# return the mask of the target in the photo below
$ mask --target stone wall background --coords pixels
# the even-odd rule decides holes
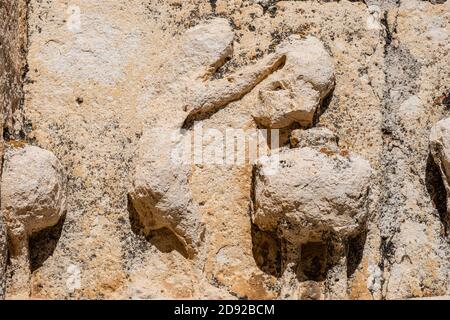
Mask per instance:
[[[0,35],[1,50],[0,52],[1,58],[0,71],[1,77],[0,90],[0,104],[3,111],[2,132],[5,137],[23,138],[23,116],[22,112],[23,102],[23,83],[27,70],[26,60],[27,46],[27,3],[23,0],[8,0],[2,2],[0,7],[1,21],[0,25],[2,31]]]
[[[55,153],[64,166],[69,177],[68,212],[64,222],[34,237],[31,242],[32,278],[32,298],[104,299],[153,298],[276,298],[279,293],[278,238],[260,231],[251,223],[248,212],[251,183],[251,167],[196,166],[190,184],[206,225],[205,244],[200,254],[192,261],[182,256],[169,234],[159,233],[147,238],[141,234],[127,199],[136,146],[142,133],[143,117],[148,111],[155,88],[171,76],[166,68],[178,56],[171,51],[185,30],[213,16],[228,18],[235,32],[234,56],[222,69],[225,74],[260,59],[291,34],[313,35],[321,39],[333,58],[336,70],[336,85],[330,100],[324,106],[317,124],[335,131],[340,139],[340,147],[364,156],[375,170],[370,200],[370,216],[367,233],[352,242],[349,259],[348,292],[343,293],[348,299],[390,299],[446,295],[450,293],[448,274],[449,248],[442,182],[428,152],[428,136],[431,125],[450,114],[448,102],[449,28],[449,2],[437,3],[416,0],[384,1],[271,1],[255,0],[215,1],[143,0],[121,1],[55,0],[46,2],[29,0],[27,16],[24,1],[6,1],[1,7],[2,34],[1,98],[6,138],[20,139],[24,126],[29,141]],[[233,103],[202,122],[205,128],[250,128],[255,126],[250,113],[255,94],[251,92],[242,99]],[[29,71],[26,75],[23,108],[21,103],[25,53]],[[21,109],[25,115],[27,126],[23,125]],[[7,290],[7,298],[13,298],[15,293]]]
[[[27,41],[27,25],[26,21],[27,13],[27,9],[26,2],[22,0],[7,0],[0,3],[0,111],[1,115],[0,124],[0,167],[3,159],[4,138],[8,139],[14,137],[19,139],[23,138],[23,82],[27,68],[26,63]],[[2,219],[0,216],[0,298],[3,296],[5,279],[4,274],[6,266],[6,236],[3,225]]]

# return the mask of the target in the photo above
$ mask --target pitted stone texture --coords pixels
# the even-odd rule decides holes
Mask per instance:
[[[52,152],[33,146],[26,146],[22,148],[11,148],[6,151],[2,180],[1,206],[3,215],[7,226],[9,236],[13,238],[21,233],[29,236],[34,233],[56,224],[65,212],[65,186],[66,182],[62,167],[59,161]]]
[[[2,216],[0,214],[0,300],[4,298],[5,291],[6,275],[7,250],[7,239],[5,227],[4,225]]]
[[[360,230],[367,217],[367,203],[371,173],[371,168],[369,162],[358,156],[346,157],[316,148],[306,147],[298,149],[291,149],[271,157],[257,164],[255,182],[255,208],[253,218],[254,223],[264,230],[269,231],[279,230],[288,241],[293,244],[299,244],[311,241],[320,241],[323,235],[329,233],[342,239],[347,238]],[[273,162],[279,164],[278,171],[265,174],[268,168],[274,169]]]
[[[0,109],[2,116],[0,123],[0,132],[5,136],[19,137],[23,129],[23,110],[21,100],[23,96],[23,75],[26,69],[26,56],[27,28],[27,1],[2,1],[0,8],[0,39],[1,44],[0,53]],[[4,147],[0,144],[0,156]],[[4,140],[2,136],[0,140]]]
[[[448,117],[436,123],[436,124],[432,129],[430,135],[430,150],[436,164],[439,166],[442,177],[443,182],[447,192],[447,209],[450,213],[450,145],[450,117]]]
[[[386,17],[387,30],[396,30],[392,34],[392,41],[385,49],[384,63],[385,83],[383,122],[382,128],[384,144],[382,153],[380,153],[381,195],[376,223],[382,241],[379,247],[382,259],[382,299],[400,299],[448,294],[449,257],[448,236],[445,231],[447,216],[439,202],[447,195],[439,180],[439,173],[430,158],[430,128],[441,119],[449,116],[449,109],[442,103],[448,92],[448,67],[449,63],[448,36],[448,26],[449,3],[432,5],[429,1],[412,0],[397,2],[398,7],[388,11]]]
[[[338,139],[337,135],[328,129],[323,127],[310,128],[312,129],[304,130],[300,129],[292,131],[290,139],[291,147],[297,148],[308,147],[326,147],[331,150],[335,152],[339,152],[337,144],[338,144]]]
[[[277,54],[285,56],[285,65],[266,79],[259,90],[259,98],[257,102],[257,111],[254,116],[256,121],[263,127],[280,128],[286,127],[296,122],[306,127],[311,126],[314,116],[321,102],[329,93],[334,85],[334,67],[332,59],[320,40],[311,36],[304,39],[292,36],[277,49]]]
[[[189,76],[194,77],[204,77],[212,73],[223,64],[228,57],[232,55],[233,49],[233,43],[234,33],[228,20],[223,18],[215,18],[191,28],[184,34],[184,38],[180,48],[180,52],[184,57],[183,61],[177,61],[181,64],[178,67],[190,73]],[[198,70],[202,70],[201,74],[192,74],[192,70]]]
[[[130,194],[134,208],[138,214],[146,234],[153,230],[167,228],[173,232],[184,245],[190,257],[197,251],[203,232],[204,227],[196,205],[193,201],[188,182],[190,175],[190,164],[178,162],[173,153],[176,147],[176,142],[167,137],[167,131],[147,130],[141,138],[138,153],[138,160],[133,179],[133,188]],[[184,136],[174,136],[179,142],[183,142]]]

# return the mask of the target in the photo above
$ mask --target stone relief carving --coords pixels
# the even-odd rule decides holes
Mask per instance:
[[[163,228],[171,230],[184,245],[189,257],[193,257],[199,250],[205,228],[190,190],[189,179],[191,172],[191,164],[173,162],[172,151],[188,137],[183,133],[193,127],[195,121],[200,121],[256,89],[257,95],[252,115],[259,126],[271,129],[285,128],[295,123],[304,128],[312,127],[315,114],[326,96],[330,94],[334,86],[334,63],[319,39],[311,36],[306,38],[290,37],[273,52],[254,64],[214,81],[210,76],[232,56],[233,32],[225,19],[214,19],[186,31],[184,44],[173,55],[177,58],[172,60],[172,79],[166,79],[169,89],[156,95],[150,103],[155,108],[146,116],[147,122],[138,149],[136,166],[130,198],[146,233]],[[346,260],[348,239],[363,231],[368,211],[366,207],[371,173],[370,164],[362,158],[339,149],[337,136],[325,128],[313,128],[309,130],[296,130],[291,133],[292,149],[283,151],[276,157],[269,157],[256,163],[254,173],[254,210],[252,216],[253,221],[261,230],[278,232],[285,242],[284,271],[282,281],[296,284],[284,285],[284,297],[302,295],[301,283],[307,280],[300,267],[302,258],[301,247],[310,243],[323,243],[333,248],[328,255],[331,268],[328,273],[330,285],[346,286]],[[272,161],[279,161],[279,171],[274,175],[265,174]],[[170,138],[166,131],[168,126],[176,132]],[[173,61],[185,61],[180,65],[173,65]],[[164,124],[164,128],[158,132],[159,124]]]
[[[163,228],[171,230],[185,246],[188,256],[192,257],[198,249],[204,229],[197,207],[193,201],[188,182],[190,175],[190,164],[173,161],[172,152],[187,138],[182,132],[192,126],[193,122],[219,110],[231,102],[240,99],[275,70],[283,65],[286,57],[282,54],[272,54],[253,65],[223,79],[213,80],[207,78],[232,55],[233,32],[226,19],[212,19],[187,31],[181,47],[174,51],[174,56],[170,63],[177,60],[178,64],[167,67],[173,71],[167,81],[169,89],[156,96],[149,104],[156,107],[148,114],[143,135],[139,143],[136,166],[130,198],[146,233]]]
[[[278,47],[276,53],[285,57],[285,65],[270,75],[259,88],[259,95],[254,116],[256,122],[260,125],[267,128],[285,128],[295,122],[305,127],[312,125],[314,115],[323,99],[328,95],[334,86],[334,69],[332,60],[321,42],[317,38],[310,36],[303,40],[293,35]]]
[[[279,294],[280,280],[284,281],[282,296],[319,297],[334,280],[326,275],[328,265],[346,266],[335,251],[348,250],[347,299],[396,299],[448,295],[448,176],[444,171],[443,135],[430,139],[430,126],[449,115],[446,20],[449,2],[444,0],[408,1],[365,0],[367,7],[359,1],[324,2],[320,1],[213,1],[79,2],[76,6],[62,2],[30,1],[28,13],[6,0],[6,10],[2,10],[5,46],[1,50],[6,58],[4,116],[14,113],[14,105],[22,104],[27,121],[18,121],[11,132],[4,132],[6,140],[26,136],[41,145],[56,148],[70,171],[70,225],[66,227],[53,257],[39,266],[40,256],[46,256],[45,241],[53,242],[53,233],[37,232],[31,236],[29,247],[33,285],[32,298],[109,299],[196,298],[273,298]],[[161,208],[154,223],[148,208],[140,209],[142,220],[148,219],[150,231],[157,225],[174,228],[184,242],[191,236],[199,247],[204,227],[201,220],[205,218],[207,232],[200,256],[190,262],[160,247],[147,244],[130,233],[126,200],[130,185],[126,178],[137,162],[141,161],[143,189],[160,166],[152,162],[172,160],[162,152],[172,140],[152,137],[150,129],[161,126],[176,132],[174,145],[186,138],[181,129],[190,130],[195,122],[217,112],[203,124],[206,128],[248,127],[283,128],[283,144],[291,138],[291,150],[309,148],[321,154],[351,156],[339,147],[361,150],[374,169],[369,204],[371,214],[366,237],[363,223],[348,247],[329,231],[322,241],[291,245],[278,227],[272,232],[263,232],[248,218],[246,197],[250,187],[249,167],[214,171],[214,167],[168,165],[158,174],[157,203]],[[315,34],[325,44],[336,67],[336,88],[321,105],[319,111],[330,101],[329,108],[318,122],[318,111],[311,121],[320,91],[312,90],[309,82],[285,72],[289,65],[289,54],[279,60],[280,42],[290,34]],[[227,85],[227,70],[256,62],[267,76],[246,93],[230,93],[226,99],[214,93],[219,84]],[[182,35],[186,26],[212,16],[228,17],[236,29],[236,39],[227,20],[219,19],[198,25]],[[341,140],[338,145],[335,134],[311,129],[292,131],[293,127],[312,128],[315,124],[337,129]],[[0,280],[7,242],[0,228]],[[7,299],[16,295],[9,290],[16,280],[9,264]],[[152,238],[173,237],[172,231],[165,230]],[[132,153],[142,132],[141,146],[135,158]],[[77,26],[71,18],[74,6],[78,9]],[[292,269],[281,279],[281,260],[285,271]],[[233,54],[233,44],[236,58],[221,67]],[[142,131],[139,121],[146,121],[146,130]],[[240,67],[244,72],[243,76],[255,70]],[[298,108],[302,95],[308,99]],[[303,42],[304,38],[292,38],[292,42]],[[298,270],[304,275],[288,277]],[[321,67],[319,62],[304,67]],[[323,264],[319,256],[329,256]],[[270,262],[273,270],[263,268]],[[216,100],[205,104],[215,94]],[[289,151],[286,145],[279,152]]]
[[[297,131],[292,134],[292,144],[294,148],[282,152],[278,155],[269,157],[260,161],[255,165],[254,184],[254,208],[252,216],[253,221],[261,230],[275,232],[285,241],[284,272],[283,276],[284,286],[288,291],[282,292],[283,297],[302,298],[301,283],[308,280],[301,267],[302,248],[312,243],[333,247],[328,254],[328,262],[331,266],[327,273],[327,277],[333,277],[333,281],[327,281],[329,285],[346,287],[347,269],[347,240],[363,230],[368,213],[367,204],[371,173],[370,163],[362,158],[339,149],[337,145],[337,137],[326,128],[313,128],[308,130]],[[278,171],[274,174],[268,170],[274,167],[273,161],[277,161]],[[345,292],[345,290],[332,290],[336,292]],[[292,286],[292,281],[299,282]]]
[[[1,211],[5,222],[8,238],[11,269],[15,278],[13,292],[16,292],[18,297],[27,297],[30,292],[30,265],[29,240],[30,236],[42,230],[57,224],[66,212],[66,196],[65,192],[66,180],[62,166],[53,153],[34,146],[25,145],[6,149],[1,186]]]

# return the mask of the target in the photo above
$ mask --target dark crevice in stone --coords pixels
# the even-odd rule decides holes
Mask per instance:
[[[282,276],[281,263],[281,241],[275,233],[270,232],[266,232],[260,229],[255,225],[251,223],[252,248],[253,256],[256,263],[260,270],[267,274],[274,276],[278,278]]]
[[[263,11],[263,14],[269,13],[272,17],[273,16],[276,14],[276,4],[281,0],[268,0],[264,1],[259,1],[258,4],[262,7]]]
[[[347,267],[347,277],[350,278],[358,268],[361,262],[364,252],[364,248],[367,236],[367,230],[354,237],[349,239],[348,244]]]
[[[438,166],[430,154],[427,159],[425,184],[429,195],[432,201],[434,206],[438,213],[443,226],[445,236],[449,236],[448,235],[450,224],[450,219],[449,215],[447,211],[447,196],[445,187],[440,170]]]
[[[396,31],[394,30],[390,30],[389,25],[387,20],[388,18],[388,11],[385,11],[382,18],[381,17],[381,22],[384,27],[385,31],[385,37],[384,35],[385,43],[385,53],[388,46],[390,46],[392,41],[392,33]]]
[[[445,107],[450,109],[450,92],[447,92],[447,93],[443,95],[442,99],[442,103]]]
[[[316,127],[320,121],[320,117],[324,114],[331,104],[333,99],[334,95],[335,86],[333,84],[333,88],[330,91],[322,100],[317,110],[314,115],[312,126],[312,127]]]
[[[328,270],[333,266],[328,262],[329,250],[329,245],[324,242],[309,242],[301,245],[301,257],[298,270],[301,271],[302,275],[306,276],[306,281],[314,281],[316,282],[325,281],[327,276]]]
[[[211,6],[212,11],[214,12],[216,11],[217,1],[218,0],[209,0],[209,2]]]

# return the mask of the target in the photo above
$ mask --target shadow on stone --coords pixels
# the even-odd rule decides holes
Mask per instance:
[[[273,233],[260,230],[256,225],[252,224],[251,226],[252,244],[252,250],[255,261],[260,270],[267,274],[271,275],[278,278],[282,276],[281,263],[281,240]]]
[[[290,142],[290,137],[293,130],[300,129],[303,127],[298,123],[295,122],[290,125],[286,127],[279,129],[273,129],[258,125],[257,128],[258,130],[267,130],[265,134],[261,131],[262,137],[270,150],[277,149],[283,147],[289,146]],[[272,136],[274,131],[278,136],[278,142],[274,141],[277,145],[276,146],[272,144]]]
[[[432,201],[434,206],[438,212],[439,216],[444,228],[445,235],[447,236],[449,231],[450,223],[450,218],[447,212],[447,196],[444,184],[439,168],[435,162],[431,154],[428,155],[426,170],[426,179],[425,184],[429,195]]]
[[[367,236],[367,231],[365,231],[355,237],[349,239],[348,245],[347,266],[347,277],[350,278],[354,273],[357,269],[361,262],[363,256],[365,243]]]
[[[299,263],[299,269],[302,273],[307,279],[307,281],[314,281],[319,282],[325,280],[329,267],[327,262],[328,260],[328,248],[326,243],[322,242],[309,242],[301,245],[301,259]]]
[[[30,260],[30,266],[31,272],[33,272],[41,267],[44,263],[53,253],[56,247],[61,236],[62,231],[63,227],[66,217],[66,212],[64,214],[56,225],[45,229],[36,233],[31,236],[29,240]]]
[[[175,250],[179,252],[184,258],[189,258],[189,254],[183,244],[178,238],[171,230],[167,228],[163,228],[156,230],[151,230],[150,232],[146,233],[143,226],[139,220],[138,214],[134,208],[131,200],[128,195],[128,203],[127,203],[131,228],[134,234],[144,237],[149,243],[156,247],[159,251],[163,253],[167,253],[171,252]]]
[[[322,100],[317,110],[314,115],[313,121],[311,127],[317,127],[318,124],[320,120],[321,115],[325,113],[328,109],[332,102],[334,95],[335,86],[333,86],[333,87],[330,91]]]

